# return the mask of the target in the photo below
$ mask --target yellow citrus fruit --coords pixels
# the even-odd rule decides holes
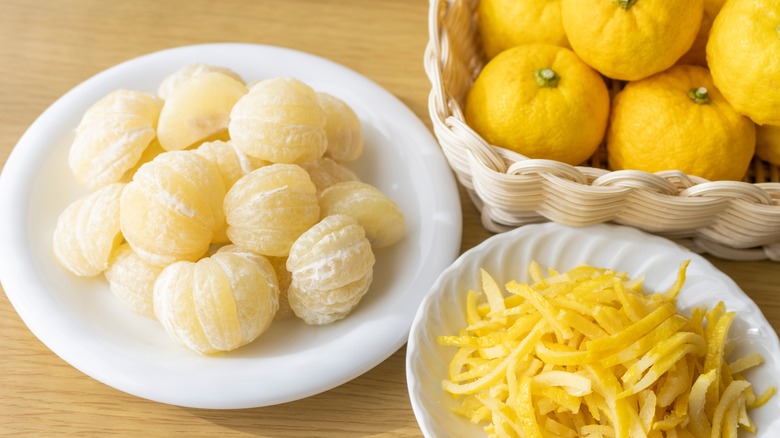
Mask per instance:
[[[614,170],[633,169],[654,172],[666,170],[678,170],[710,180],[737,180],[742,178],[752,158],[755,142],[755,125],[748,119],[735,111],[716,88],[707,70],[697,66],[676,66],[668,70],[640,81],[630,83],[614,98],[607,137],[607,148],[610,167]]]
[[[512,150],[530,158],[552,159],[575,165],[587,159],[596,149],[604,137],[609,110],[609,98],[607,88],[601,77],[577,57],[571,50],[547,44],[536,43],[518,46],[503,52],[488,63],[478,76],[467,97],[465,115],[467,123],[491,144]]]
[[[734,108],[739,112],[748,116],[758,124],[780,125],[780,43],[780,0],[731,0],[725,4],[714,21],[707,46],[707,59],[715,84]]]
[[[662,71],[670,67],[691,47],[699,28],[703,13],[703,0],[674,1],[660,0],[562,0],[562,17],[563,25],[574,52],[588,64],[608,77],[623,80],[637,80]]]
[[[478,7],[478,29],[482,39],[483,48],[487,57],[491,59],[501,52],[505,50],[521,44],[538,42],[551,44],[565,47],[569,46],[561,21],[561,0],[481,0]]]
[[[703,67],[707,67],[706,54],[706,46],[712,25],[715,18],[724,4],[725,0],[703,0],[703,13],[700,27],[697,35],[690,49],[678,60],[676,64],[681,65],[698,65]]]
[[[756,127],[756,146],[755,155],[761,159],[773,164],[780,166],[780,126],[766,125]]]

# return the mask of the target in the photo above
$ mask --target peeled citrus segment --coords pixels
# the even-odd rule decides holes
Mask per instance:
[[[297,298],[299,302],[314,310],[324,312],[328,310],[348,312],[356,304],[358,300],[371,284],[373,277],[372,271],[368,271],[366,274],[354,281],[341,286],[330,289],[316,289],[314,288],[302,289],[294,278],[289,286],[291,291],[294,287],[298,292],[303,291]]]
[[[173,73],[165,78],[160,85],[157,94],[163,99],[168,99],[173,93],[175,89],[188,80],[193,77],[205,73],[220,73],[228,76],[243,84],[246,84],[242,77],[232,70],[223,67],[200,64],[190,64]]]
[[[219,170],[223,180],[226,190],[229,190],[237,180],[253,171],[270,163],[247,155],[236,148],[231,141],[224,141],[218,140],[201,144],[195,151],[216,165]],[[227,243],[230,241],[227,235],[227,222],[223,221],[222,225],[216,231],[213,239],[213,243]]]
[[[137,313],[155,320],[153,297],[154,284],[157,278],[162,271],[161,267],[147,263],[134,252],[129,244],[125,243],[120,246],[115,253],[108,268],[105,273],[111,291],[125,306]]]
[[[184,261],[175,263],[163,269],[154,286],[154,309],[158,319],[170,335],[186,347],[203,354],[232,350],[253,341],[269,327],[278,308],[278,287],[273,269],[264,257],[232,247],[226,247],[210,257],[202,259],[196,263]]]
[[[314,325],[328,324],[344,318],[356,307],[367,292],[373,280],[373,271],[354,282],[339,288],[328,290],[300,288],[293,279],[288,290],[288,303],[294,314],[309,324]]]
[[[156,96],[140,92],[127,90],[117,90],[99,100],[87,110],[77,128],[74,141],[69,151],[68,162],[74,175],[81,184],[93,191],[108,184],[119,182],[127,171],[135,166],[146,148],[155,137],[155,131],[163,102]]]
[[[125,185],[117,183],[106,186],[91,194],[84,196],[68,206],[58,219],[53,236],[53,251],[58,262],[69,271],[79,276],[96,276],[108,268],[110,257],[122,241],[119,224],[120,210],[120,198]]]
[[[363,140],[360,122],[352,108],[339,98],[323,92],[318,92],[317,96],[326,118],[326,123],[325,127],[328,145],[325,154],[337,161],[352,161],[358,158],[363,152]]]
[[[271,164],[266,161],[247,155],[237,148],[232,141],[222,141],[218,140],[201,144],[195,151],[206,158],[217,166],[222,177],[226,190],[229,190],[240,178],[261,167]]]
[[[285,319],[294,315],[288,300],[288,291],[292,281],[292,274],[287,270],[286,265],[287,257],[267,257],[274,269],[278,282],[280,292],[279,297],[279,309],[275,315],[275,319]]]
[[[270,256],[283,257],[287,256],[294,241],[304,232],[317,222],[320,211],[316,196],[316,190],[307,173],[299,166],[290,164],[274,164],[257,169],[236,182],[226,195],[224,205],[228,226],[227,235],[234,244],[257,253]]]
[[[370,286],[375,258],[363,229],[353,218],[343,215],[333,215],[325,218],[300,236],[292,246],[287,262],[287,268],[292,274],[292,281],[288,294],[290,305],[296,315],[302,318],[309,324],[326,324],[342,318],[354,308]]]
[[[185,149],[207,138],[227,129],[231,111],[236,102],[247,93],[247,89],[243,82],[237,80],[230,76],[216,72],[206,72],[192,77],[184,81],[175,88],[165,102],[160,115],[157,133],[160,143],[164,149],[169,151]]]
[[[246,95],[237,102],[230,115],[229,132],[237,147],[249,155],[275,163],[301,163],[315,160],[323,155],[327,147],[327,137],[325,129],[326,118],[315,93],[309,86],[295,79],[289,78],[275,78],[262,81],[253,86]]]
[[[306,288],[332,289],[352,282],[364,276],[374,264],[374,256],[363,229],[353,218],[343,215],[332,215],[325,218],[299,237],[291,248],[287,263],[287,267],[299,285]]]
[[[226,272],[241,272],[223,260],[239,257],[255,265],[259,266],[261,274],[268,286],[269,290],[270,307],[266,309],[270,315],[271,320],[275,319],[275,316],[280,306],[280,298],[281,292],[279,284],[279,279],[276,274],[276,270],[268,258],[243,249],[235,245],[228,245],[220,248],[212,258],[222,265]],[[239,314],[243,320],[253,320],[260,328],[263,332],[269,326],[271,322],[267,321],[268,315],[264,313],[258,322],[255,318],[249,311],[253,309],[249,307],[244,309],[239,309]],[[242,287],[238,287],[237,280],[244,277],[234,277],[231,277],[231,283],[235,283],[234,290],[249,290],[254,287],[252,281],[247,281]],[[255,327],[251,324],[245,324],[245,327]],[[240,295],[234,293],[238,299]]]
[[[306,163],[302,163],[301,167],[308,172],[312,181],[315,185],[318,193],[320,193],[331,186],[337,183],[347,181],[355,181],[359,180],[358,176],[350,169],[327,157],[322,158]]]
[[[131,169],[127,170],[121,179],[121,182],[127,183],[132,181],[133,176],[142,165],[153,160],[157,156],[165,151],[159,143],[159,141],[155,138],[144,150],[139,160]]]
[[[405,232],[405,220],[402,212],[394,202],[380,191],[371,185],[358,181],[346,181],[334,185],[322,192],[320,196],[320,204],[323,216],[338,214],[343,214],[351,216],[365,229],[366,235],[373,247],[378,248],[389,246],[401,239]]]
[[[223,221],[222,203],[225,193],[222,179],[216,167],[206,159],[192,151],[176,151],[161,154],[138,170],[121,197],[120,221],[122,233],[138,255],[149,263],[162,266],[181,260],[193,261],[205,254],[215,232]]]

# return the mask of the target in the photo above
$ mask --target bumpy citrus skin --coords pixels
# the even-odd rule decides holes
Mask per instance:
[[[331,186],[337,183],[347,181],[355,181],[359,180],[358,176],[351,170],[328,157],[322,157],[322,158],[306,163],[300,165],[309,175],[312,181],[315,185],[318,193],[320,193]]]
[[[162,271],[162,267],[149,264],[139,257],[132,249],[129,244],[124,243],[116,250],[108,268],[104,273],[113,294],[119,299],[121,303],[134,312],[152,319],[156,318],[154,313],[153,296],[154,284],[157,278]]]
[[[317,96],[326,118],[327,149],[325,154],[337,161],[352,161],[356,159],[362,154],[364,145],[360,122],[355,112],[344,101],[327,93],[319,92]]]
[[[690,48],[676,63],[678,65],[696,65],[704,67],[708,67],[706,59],[706,47],[713,22],[726,0],[703,0],[703,12],[701,24],[696,37]]]
[[[305,231],[317,222],[320,210],[317,200],[316,189],[306,172],[299,166],[292,164],[273,164],[258,169],[238,180],[228,192],[224,200],[224,207],[228,225],[227,234],[231,242],[243,248],[263,255],[279,257],[286,257],[294,241]]]
[[[171,337],[190,349],[203,354],[209,354],[221,351],[229,351],[251,342],[268,329],[278,308],[278,287],[272,265],[264,257],[232,247],[225,247],[212,256],[202,259],[196,263],[183,261],[172,264],[163,270],[154,285],[154,308],[156,316]]]
[[[122,233],[137,254],[149,263],[162,266],[181,260],[193,261],[205,254],[215,232],[224,222],[222,204],[225,194],[224,183],[216,166],[193,151],[174,151],[161,154],[138,170],[121,195],[120,222]]]
[[[172,95],[174,90],[180,85],[192,77],[205,73],[214,72],[220,73],[228,76],[245,85],[245,82],[241,76],[232,70],[223,67],[200,64],[191,64],[183,67],[165,78],[160,85],[158,89],[158,96],[163,99],[167,99]]]
[[[68,163],[77,180],[91,191],[112,183],[119,182],[127,171],[135,166],[146,148],[155,137],[155,131],[163,101],[154,95],[130,90],[117,90],[102,98],[88,109],[77,127],[74,141],[69,151]]]
[[[746,115],[758,124],[780,125],[780,55],[780,7],[780,0],[735,0],[726,2],[714,21],[706,49],[708,62],[714,83],[733,107],[739,112]]]
[[[614,170],[633,169],[654,172],[675,169],[710,180],[738,180],[743,177],[753,155],[755,142],[755,125],[747,118],[737,113],[715,87],[707,70],[696,66],[676,66],[667,71],[646,79],[628,84],[614,99],[607,140],[607,149],[610,168]],[[696,103],[688,94],[702,87],[706,88],[709,102]]]
[[[775,165],[780,166],[780,126],[764,125],[756,127],[756,146],[755,155],[759,158]]]
[[[370,244],[366,238],[363,228],[351,217],[344,215],[333,215],[325,218],[303,234],[294,244],[287,260],[287,268],[292,274],[292,282],[288,291],[289,303],[295,314],[309,324],[327,324],[343,318],[355,308],[371,284],[375,259]]]
[[[343,214],[353,217],[365,230],[366,236],[374,248],[380,248],[392,245],[402,238],[405,233],[405,219],[399,207],[388,197],[375,187],[359,181],[348,181],[335,184],[320,194],[321,216],[327,216],[337,214]]]
[[[236,103],[248,90],[244,84],[230,76],[216,72],[206,72],[194,76],[184,81],[175,88],[164,104],[160,115],[157,133],[160,143],[164,149],[169,151],[185,149],[227,129],[231,110]]]
[[[59,217],[53,235],[53,251],[56,259],[64,268],[78,276],[92,277],[99,274],[108,268],[110,257],[122,241],[119,224],[120,214],[120,198],[125,185],[120,183],[115,183],[104,187],[75,201],[67,207]]]
[[[560,0],[483,0],[479,2],[477,13],[478,17],[477,23],[484,51],[489,60],[502,51],[525,43],[546,43],[564,47],[570,47],[562,25]]]
[[[589,65],[610,78],[631,81],[641,79],[669,68],[690,48],[697,34],[703,16],[703,0],[674,1],[660,0],[616,0],[562,0],[562,18],[563,26],[574,52]]]
[[[230,136],[238,148],[251,156],[275,163],[301,163],[315,160],[323,155],[327,148],[327,135],[325,130],[326,116],[319,103],[316,93],[307,85],[295,79],[289,78],[275,78],[261,81],[254,85],[245,96],[238,101],[231,112],[229,127]]]
[[[467,123],[491,144],[511,150],[530,158],[551,159],[575,165],[579,164],[591,156],[603,139],[609,111],[609,97],[607,88],[601,77],[568,49],[544,44],[528,44],[504,51],[487,64],[477,78],[467,97],[465,115]],[[555,76],[547,83],[540,75],[547,70]]]

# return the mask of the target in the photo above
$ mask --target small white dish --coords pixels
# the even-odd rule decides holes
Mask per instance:
[[[411,322],[420,301],[440,273],[458,255],[461,233],[461,211],[455,180],[435,140],[421,121],[398,99],[368,79],[331,61],[289,49],[249,44],[210,44],[177,48],[139,57],[104,71],[71,90],[45,111],[24,134],[8,159],[0,180],[0,278],[8,298],[31,331],[56,354],[89,376],[122,391],[159,402],[198,408],[241,408],[265,406],[299,399],[333,388],[365,372],[386,359],[406,342]],[[51,254],[51,238],[58,215],[71,202],[85,193],[68,169],[67,156],[75,128],[88,106],[118,87],[155,93],[162,79],[180,68],[194,62],[231,68],[249,81],[280,76],[294,76],[318,90],[330,93],[349,103],[361,120],[366,144],[364,156],[349,166],[365,181],[373,184],[398,203],[405,216],[409,230],[401,242],[378,252],[373,285],[357,309],[344,320],[322,327],[308,326],[298,319],[278,321],[254,343],[227,354],[204,357],[176,344],[157,322],[133,314],[115,299],[103,278],[79,279],[58,267]]]
[[[440,345],[437,341],[439,336],[457,334],[465,324],[465,297],[468,289],[481,290],[479,268],[486,269],[500,285],[512,280],[528,282],[527,268],[532,261],[537,261],[543,270],[550,267],[562,272],[583,263],[626,272],[632,277],[645,273],[644,289],[648,291],[664,291],[674,283],[681,261],[691,260],[684,286],[678,297],[678,306],[685,312],[694,307],[711,307],[723,300],[728,311],[735,311],[737,315],[728,336],[737,345],[733,353],[735,358],[757,351],[764,357],[765,363],[745,374],[758,395],[770,386],[780,387],[780,343],[777,335],[754,302],[728,277],[703,258],[665,239],[644,233],[632,228],[610,225],[575,228],[553,223],[525,226],[493,237],[463,254],[443,272],[421,304],[414,321],[407,346],[407,383],[415,416],[426,437],[468,438],[486,436],[481,427],[452,412],[451,408],[458,406],[458,402],[442,389],[441,382],[447,378],[448,365],[456,349]],[[757,437],[780,437],[780,398],[776,394],[765,406],[749,411],[759,430]],[[745,437],[754,436],[743,431]]]

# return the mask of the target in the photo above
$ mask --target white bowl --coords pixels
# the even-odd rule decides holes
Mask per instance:
[[[122,391],[159,402],[191,407],[223,409],[257,407],[287,402],[325,391],[360,375],[386,359],[405,343],[413,316],[423,296],[438,275],[457,256],[461,232],[461,211],[455,180],[431,133],[413,112],[391,94],[360,74],[320,57],[284,48],[251,44],[220,43],[180,47],[135,58],[96,75],[62,96],[32,124],[11,153],[0,177],[0,276],[9,300],[31,331],[57,355],[89,376]],[[407,234],[396,244],[378,251],[371,290],[348,318],[326,326],[309,326],[296,317],[274,322],[271,328],[253,343],[229,353],[202,356],[181,346],[168,336],[159,323],[132,313],[116,299],[103,278],[78,278],[61,268],[52,256],[51,237],[59,214],[74,200],[86,193],[70,172],[67,159],[75,128],[88,106],[119,87],[153,93],[166,76],[194,62],[230,68],[249,81],[278,77],[296,77],[316,89],[339,97],[353,108],[361,121],[366,147],[362,157],[349,165],[362,180],[376,186],[398,204],[406,219]]]
[[[754,352],[760,353],[767,362],[746,374],[758,394],[770,386],[780,386],[780,345],[777,335],[754,302],[729,278],[703,258],[665,239],[625,227],[610,225],[576,228],[553,223],[526,226],[493,237],[465,253],[442,273],[422,303],[413,322],[407,348],[407,383],[415,415],[425,437],[475,437],[486,436],[481,425],[475,425],[450,410],[459,403],[442,389],[441,382],[447,378],[447,367],[456,348],[439,345],[438,336],[457,334],[465,325],[465,295],[469,289],[480,290],[479,268],[485,268],[501,285],[513,279],[522,282],[528,281],[527,267],[535,259],[545,270],[548,266],[563,272],[583,263],[628,272],[631,277],[644,273],[646,278],[644,285],[647,291],[664,291],[674,282],[680,263],[690,258],[686,282],[678,298],[678,307],[685,312],[694,307],[711,307],[723,300],[728,310],[738,313],[728,336],[737,342],[733,357],[739,357]],[[759,429],[758,437],[780,437],[780,397],[774,396],[767,404],[749,412]]]

